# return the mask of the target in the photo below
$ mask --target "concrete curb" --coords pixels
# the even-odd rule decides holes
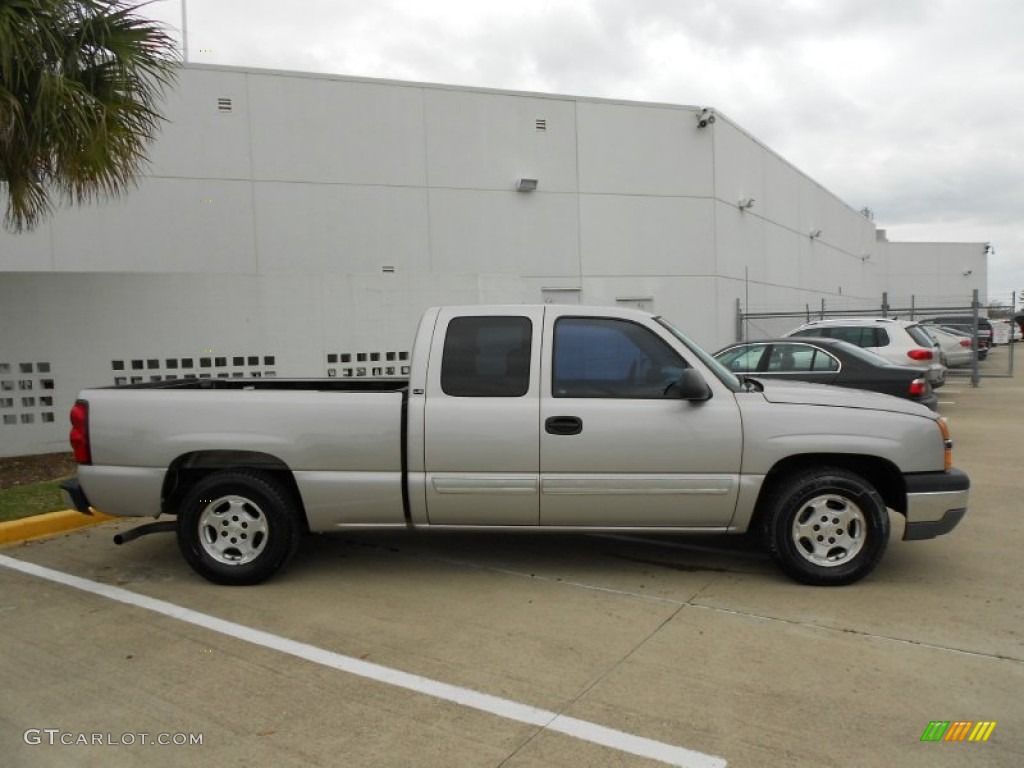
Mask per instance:
[[[0,523],[0,546],[15,544],[34,539],[42,538],[73,530],[98,524],[116,519],[115,517],[94,511],[91,516],[72,510],[64,510]]]

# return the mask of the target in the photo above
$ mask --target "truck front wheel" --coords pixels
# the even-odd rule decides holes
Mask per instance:
[[[888,512],[881,497],[870,483],[855,473],[837,468],[822,468],[796,474],[781,481],[767,499],[766,535],[771,553],[783,571],[796,580],[807,584],[829,586],[848,584],[861,579],[873,570],[885,552],[890,530]]]
[[[262,582],[284,566],[297,547],[300,535],[297,512],[288,492],[270,477],[259,473],[232,470],[213,473],[199,481],[183,499],[178,511],[177,536],[180,550],[188,563],[198,574],[215,583],[229,585],[250,585]]]

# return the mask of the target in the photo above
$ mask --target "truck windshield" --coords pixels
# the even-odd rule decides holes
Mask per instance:
[[[734,374],[687,337],[667,320],[661,316],[653,318],[671,333],[702,361],[719,379],[734,391],[741,391],[745,388]]]

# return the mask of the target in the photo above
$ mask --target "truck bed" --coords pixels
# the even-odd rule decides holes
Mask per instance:
[[[200,379],[85,390],[82,394],[89,402],[94,465],[79,466],[79,474],[95,507],[115,515],[156,515],[160,510],[166,472],[187,468],[221,466],[226,463],[253,468],[279,468],[290,470],[304,499],[311,530],[329,530],[338,525],[368,523],[400,524],[404,522],[402,491],[403,442],[402,437],[403,402],[407,394],[406,380],[339,381],[331,379]]]

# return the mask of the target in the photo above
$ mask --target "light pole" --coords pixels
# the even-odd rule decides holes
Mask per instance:
[[[182,28],[183,63],[188,63],[187,25],[187,0],[181,0]]]

